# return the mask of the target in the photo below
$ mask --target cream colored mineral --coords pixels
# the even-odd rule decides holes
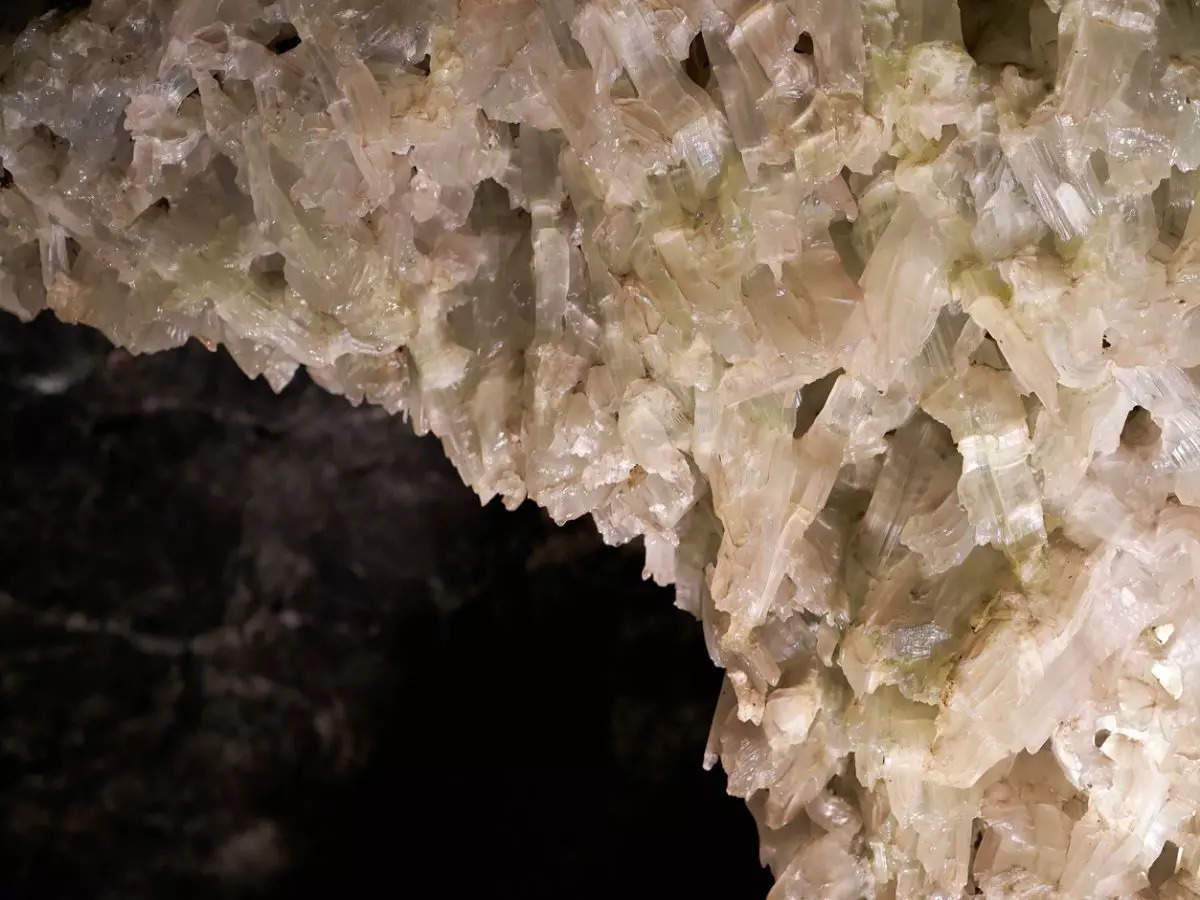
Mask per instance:
[[[647,572],[700,619],[713,661],[727,670],[707,756],[754,812],[778,899],[1200,897],[1200,207],[1200,11],[1184,0],[97,0],[87,12],[36,21],[1,56],[0,306],[26,319],[46,307],[139,353],[202,340],[280,390],[301,366],[328,390],[381,405],[437,436],[480,498],[538,502],[559,522],[589,514],[610,543],[644,539]]]

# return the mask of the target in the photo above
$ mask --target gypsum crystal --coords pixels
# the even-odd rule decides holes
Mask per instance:
[[[712,659],[727,671],[704,764],[725,767],[730,792],[747,798],[780,899],[1200,897],[1200,206],[1200,16],[1187,0],[446,0],[96,0],[86,13],[35,21],[1,57],[0,306],[25,319],[46,307],[138,353],[163,350],[195,337],[281,390],[301,365],[325,389],[408,416],[419,432],[433,432],[480,499],[541,503],[558,522],[589,514],[609,543],[644,538],[647,577],[676,586],[678,604],[700,618]]]

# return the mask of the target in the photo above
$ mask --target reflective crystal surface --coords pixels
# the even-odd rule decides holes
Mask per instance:
[[[46,308],[140,353],[200,340],[280,390],[302,365],[327,390],[407,416],[419,432],[432,431],[480,499],[540,503],[559,522],[590,515],[608,542],[644,541],[647,577],[676,585],[678,604],[700,618],[712,660],[727,671],[705,764],[720,762],[760,824],[762,859],[777,876],[772,898],[1189,898],[1200,887],[1200,287],[1200,14],[1185,0],[214,0],[95,0],[88,11],[35,21],[0,57],[0,306],[25,319]]]

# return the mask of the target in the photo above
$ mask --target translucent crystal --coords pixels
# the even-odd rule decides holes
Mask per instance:
[[[88,10],[38,19],[0,54],[0,308],[27,320],[46,308],[141,353],[197,339],[280,391],[302,367],[324,389],[407,416],[419,432],[432,431],[480,499],[540,503],[558,522],[589,515],[608,542],[644,541],[646,577],[676,587],[677,604],[699,618],[711,659],[727,671],[706,755],[755,815],[776,899],[1200,897],[1200,204],[1200,17],[1182,0],[218,0],[94,0]]]

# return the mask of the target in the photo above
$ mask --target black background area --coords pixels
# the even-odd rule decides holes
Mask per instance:
[[[770,884],[758,863],[753,823],[742,802],[724,795],[724,777],[699,766],[720,677],[707,658],[697,623],[672,606],[672,593],[641,580],[641,548],[605,548],[588,520],[557,528],[529,502],[511,514],[495,502],[481,509],[430,438],[416,438],[402,419],[325,394],[301,375],[280,395],[243,376],[228,357],[196,346],[143,358],[112,349],[101,336],[43,315],[30,325],[0,317],[0,898],[182,898],[351,896],[760,897]]]

